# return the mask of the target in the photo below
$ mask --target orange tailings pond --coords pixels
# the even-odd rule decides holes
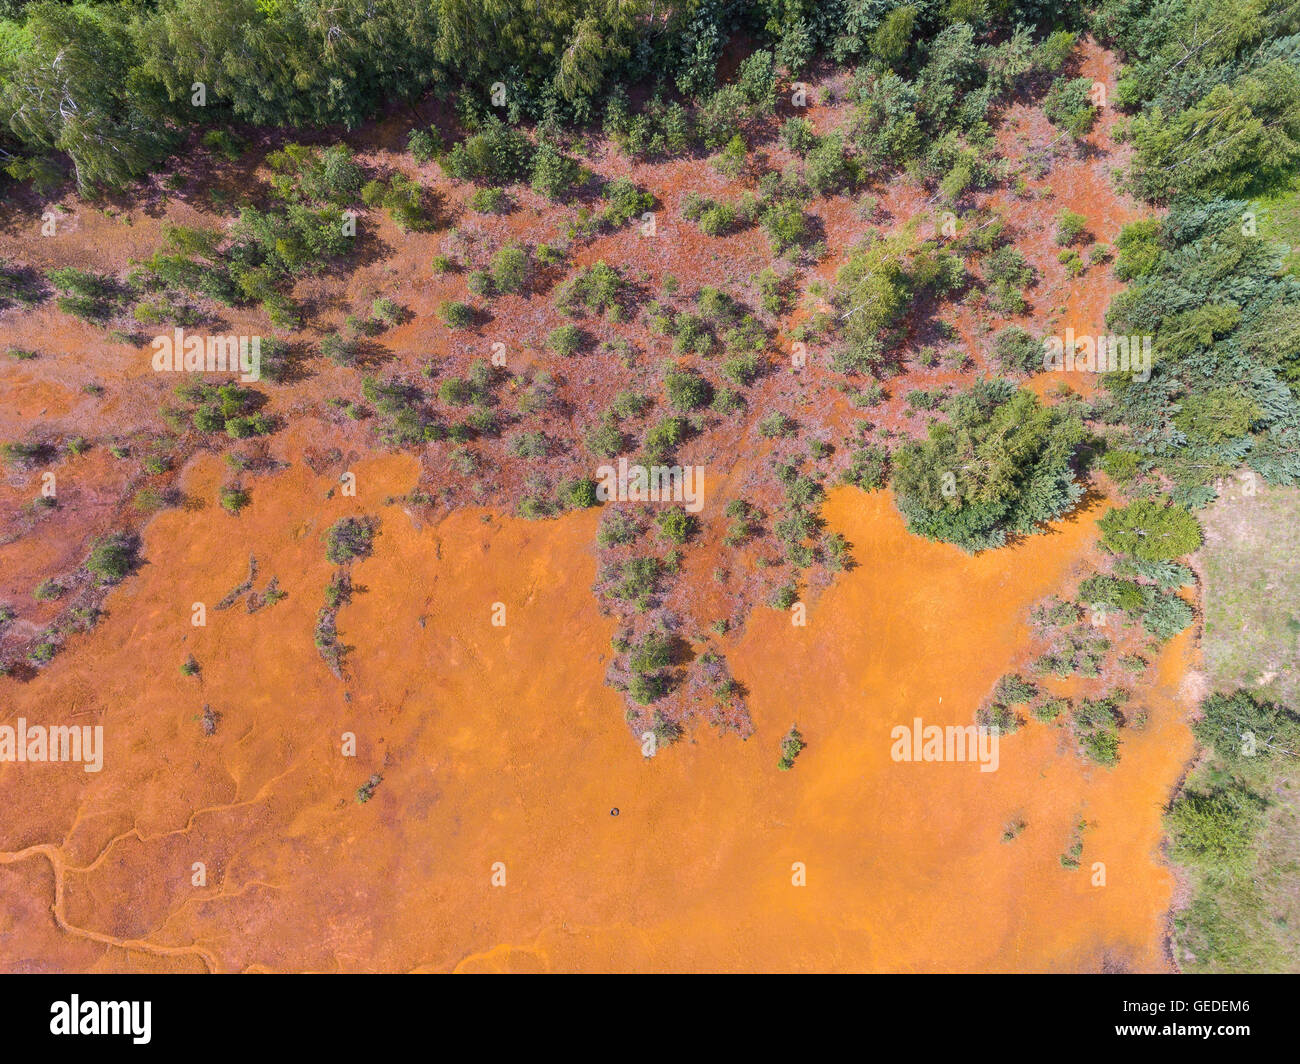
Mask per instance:
[[[144,567],[109,596],[106,619],[28,683],[6,683],[0,723],[103,724],[104,769],[92,774],[75,764],[0,764],[0,967],[4,970],[326,971],[737,970],[1079,970],[1164,968],[1163,933],[1175,881],[1160,859],[1160,810],[1193,748],[1179,691],[1191,666],[1189,634],[1171,641],[1157,663],[1155,687],[1139,691],[1151,722],[1127,735],[1113,771],[1082,762],[1058,728],[1034,722],[1002,741],[997,772],[969,763],[894,763],[890,731],[897,724],[967,724],[999,675],[1021,665],[1029,606],[1067,581],[1095,549],[1097,507],[1017,546],[975,557],[907,535],[887,493],[833,492],[823,515],[854,544],[858,565],[810,603],[806,629],[763,606],[725,647],[735,675],[747,685],[756,734],[746,742],[703,726],[647,760],[624,724],[622,697],[603,683],[614,625],[593,599],[595,511],[537,523],[462,510],[424,527],[385,497],[410,490],[418,471],[414,459],[388,456],[357,461],[358,498],[336,497],[303,463],[260,481],[243,516],[178,509],[158,514],[144,536]],[[335,678],[313,648],[313,624],[333,568],[323,556],[323,531],[348,512],[382,515],[373,556],[352,566],[357,593],[337,621],[350,654],[346,681]],[[257,612],[212,607],[247,576],[249,551],[258,555],[258,590],[274,575],[289,597]],[[213,499],[221,466],[204,458],[185,471],[187,496]],[[809,742],[792,771],[778,772],[779,740],[794,721]],[[1059,863],[1080,820],[1089,821],[1078,871]],[[190,625],[193,602],[207,603],[207,627]],[[178,667],[192,653],[202,673],[186,678]],[[491,625],[494,602],[506,604],[506,627]],[[356,797],[375,773],[382,777],[367,803]],[[346,732],[356,734],[356,757],[340,752]],[[1001,841],[1005,826],[1025,822],[1014,841]]]

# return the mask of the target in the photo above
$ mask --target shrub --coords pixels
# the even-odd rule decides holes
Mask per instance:
[[[622,177],[609,182],[605,187],[604,194],[607,204],[602,216],[609,225],[618,226],[638,218],[653,207],[654,197],[651,193],[641,190],[630,178]]]
[[[631,677],[628,684],[628,693],[632,700],[641,705],[649,705],[667,693],[668,686],[666,680],[662,676],[634,673]]]
[[[794,725],[781,740],[781,756],[777,766],[781,770],[788,770],[793,767],[796,758],[807,745],[802,735]]]
[[[994,251],[985,261],[984,270],[985,281],[993,286],[987,295],[990,306],[1002,313],[1022,313],[1026,306],[1022,291],[1034,284],[1035,271],[1021,252],[1017,249],[1008,245]]]
[[[1096,111],[1091,100],[1092,80],[1084,76],[1075,79],[1058,78],[1052,85],[1043,101],[1043,112],[1052,123],[1065,129],[1075,137],[1081,137],[1091,129],[1096,116]]]
[[[1056,697],[1051,697],[1034,706],[1032,711],[1035,718],[1045,723],[1051,722],[1059,718],[1061,714],[1069,709],[1069,703],[1067,699]]]
[[[582,345],[584,337],[582,330],[576,325],[569,323],[556,328],[547,337],[546,345],[561,356],[570,356],[576,353]]]
[[[1161,252],[1159,242],[1160,220],[1155,218],[1137,220],[1124,226],[1116,242],[1118,253],[1114,269],[1117,280],[1128,281],[1149,273],[1155,268]]]
[[[685,437],[687,429],[686,419],[682,417],[666,417],[650,428],[645,437],[645,448],[647,456],[653,463],[662,463],[671,457],[674,449]]]
[[[373,548],[373,540],[376,532],[374,519],[347,517],[336,522],[327,532],[326,557],[334,565],[342,565],[356,558],[369,557]]]
[[[387,327],[391,327],[401,322],[405,315],[403,309],[392,299],[380,297],[373,301],[371,311],[371,318]]]
[[[802,117],[791,117],[781,127],[779,136],[781,141],[786,148],[795,154],[805,155],[818,144],[818,138],[810,121]]]
[[[461,329],[469,327],[473,322],[475,316],[473,308],[462,302],[452,301],[446,301],[439,306],[439,317],[448,328]]]
[[[615,599],[632,602],[638,609],[646,609],[658,588],[662,566],[656,558],[631,558],[617,569],[617,580],[610,589],[610,593]]]
[[[268,434],[274,430],[274,423],[270,417],[261,413],[256,414],[239,416],[228,418],[225,422],[225,430],[228,436],[235,439],[243,439]]]
[[[479,131],[457,144],[440,160],[440,164],[450,177],[494,184],[506,184],[523,179],[530,169],[533,148],[525,135],[507,126],[496,116],[491,116]]]
[[[856,177],[856,168],[846,153],[843,137],[839,134],[833,134],[824,138],[808,152],[805,174],[805,179],[810,189],[818,195],[828,195],[852,186]]]
[[[101,584],[115,584],[129,574],[137,565],[138,543],[134,537],[126,533],[114,533],[100,539],[93,548],[86,562],[86,567]]]
[[[551,144],[543,143],[534,154],[531,183],[533,189],[553,200],[560,200],[579,182],[581,175],[580,167]]]
[[[849,467],[844,474],[844,482],[855,485],[865,491],[874,491],[884,486],[888,475],[888,452],[884,447],[871,445],[855,449],[852,453]]]
[[[605,418],[587,434],[584,441],[588,449],[594,454],[601,457],[614,457],[624,451],[626,442],[625,435],[612,418]]]
[[[780,411],[773,411],[758,421],[758,428],[760,435],[766,438],[776,438],[788,436],[794,431],[795,425],[793,420]]]
[[[509,198],[503,189],[492,187],[476,189],[470,196],[467,202],[470,209],[478,213],[490,214],[502,212],[508,204]]]
[[[710,236],[721,236],[727,234],[736,226],[737,216],[735,209],[727,203],[712,204],[699,215],[698,225],[702,232]]]
[[[504,293],[521,293],[527,288],[530,263],[528,253],[518,244],[510,244],[500,249],[493,258],[491,264],[491,274],[492,280],[498,290]]]
[[[590,311],[598,313],[616,308],[626,285],[620,276],[618,270],[601,260],[599,260],[567,281],[557,296],[557,306],[566,310],[576,301],[581,303]]]
[[[1223,873],[1247,871],[1254,861],[1254,839],[1263,825],[1266,806],[1265,801],[1236,780],[1230,779],[1208,792],[1188,790],[1178,797],[1166,819],[1172,844],[1171,856],[1176,861]]]
[[[440,155],[444,147],[441,137],[435,128],[413,130],[408,136],[407,150],[417,162],[423,164]]]
[[[747,160],[748,151],[744,138],[737,132],[727,143],[722,150],[714,160],[714,166],[721,173],[734,179],[740,177],[744,172]]]
[[[773,608],[780,611],[788,610],[799,598],[793,585],[784,585],[776,589],[769,600],[769,605]]]
[[[235,486],[223,486],[219,493],[219,502],[223,509],[235,516],[250,503],[251,497],[247,491]]]
[[[760,223],[768,238],[774,253],[780,255],[801,245],[808,236],[808,225],[807,220],[799,204],[792,200],[783,200],[770,205],[760,216]]]
[[[563,482],[560,488],[560,496],[569,508],[579,509],[593,507],[599,504],[597,493],[597,482],[590,478],[577,478]]]
[[[1033,394],[1003,381],[981,381],[969,392],[950,400],[951,422],[931,424],[926,441],[906,444],[893,454],[893,483],[896,504],[913,533],[954,543],[971,552],[1003,545],[1009,533],[1027,534],[1072,508],[1085,490],[1076,481],[1073,467],[1074,451],[1088,435],[1077,415],[1059,407],[1045,407]]]
[[[1124,507],[1109,511],[1098,523],[1102,533],[1102,545],[1114,553],[1130,554],[1142,561],[1158,561],[1176,558],[1194,552],[1202,543],[1202,530],[1193,513],[1173,502],[1143,499]]]
[[[1058,246],[1067,247],[1079,241],[1086,234],[1087,219],[1083,215],[1068,209],[1064,209],[1058,213],[1055,222],[1056,226],[1055,241]]]
[[[1195,618],[1195,612],[1192,606],[1174,593],[1168,593],[1158,597],[1142,617],[1142,623],[1144,630],[1154,637],[1163,641],[1186,629]]]
[[[681,507],[671,507],[661,512],[656,520],[661,535],[670,542],[683,545],[694,533],[698,523],[694,515],[689,513]]]
[[[1004,370],[1032,374],[1042,371],[1044,365],[1044,347],[1042,342],[1036,339],[1024,329],[1013,325],[1002,329],[994,339],[994,355]]]
[[[617,394],[612,401],[611,410],[618,418],[635,418],[644,412],[652,403],[648,396],[634,390],[626,390]]]
[[[515,434],[510,438],[507,448],[509,454],[516,457],[535,458],[545,457],[549,450],[547,439],[544,433],[540,431],[524,431]]]
[[[34,601],[42,603],[56,600],[65,593],[65,589],[56,579],[48,578],[39,583],[33,590],[32,595]]]
[[[724,377],[738,385],[745,386],[751,384],[759,375],[761,364],[759,357],[750,351],[729,356],[722,364],[721,371]]]
[[[603,513],[597,532],[598,545],[605,548],[629,544],[635,541],[641,530],[636,520],[625,510],[610,508]]]
[[[320,344],[320,354],[339,366],[350,367],[356,364],[358,355],[356,343],[336,333],[330,333],[322,338]]]
[[[449,377],[441,383],[438,390],[438,397],[444,403],[451,406],[463,406],[469,403],[472,397],[470,385],[463,379],[456,377]]]
[[[708,404],[712,397],[713,391],[712,386],[695,371],[688,369],[672,369],[665,376],[665,383],[669,404],[675,409],[685,411],[697,409]]]
[[[672,642],[668,636],[658,631],[649,631],[639,643],[633,647],[629,655],[629,668],[633,673],[646,674],[655,672],[670,665],[672,658]]]
[[[33,665],[42,666],[49,663],[57,652],[57,646],[53,641],[43,640],[34,645],[28,654],[28,659]]]

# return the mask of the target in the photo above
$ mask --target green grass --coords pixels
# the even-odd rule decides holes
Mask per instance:
[[[1289,187],[1271,193],[1252,202],[1256,211],[1259,236],[1265,240],[1289,245],[1291,251],[1284,261],[1287,272],[1300,277],[1300,175],[1292,179]]]
[[[1207,542],[1199,557],[1206,582],[1204,652],[1211,687],[1222,692],[1244,686],[1264,698],[1300,709],[1300,675],[1295,664],[1300,654],[1300,490],[1270,488],[1261,482],[1255,497],[1243,497],[1240,482],[1226,481],[1222,498],[1201,512]]]
[[[1261,823],[1238,867],[1188,856],[1182,858],[1193,891],[1187,908],[1175,914],[1173,941],[1176,962],[1189,972],[1292,972],[1300,970],[1300,758],[1283,755],[1234,758],[1232,737],[1223,751],[1214,750],[1187,782],[1183,793],[1207,794],[1243,786],[1266,800]],[[1239,484],[1227,483],[1221,499],[1201,513],[1207,540],[1198,558],[1205,582],[1205,628],[1203,646],[1210,687],[1218,693],[1244,689],[1258,699],[1300,709],[1300,682],[1295,665],[1300,653],[1300,490],[1260,488],[1255,497],[1243,496]],[[1175,861],[1180,857],[1174,813],[1169,822],[1174,829]]]

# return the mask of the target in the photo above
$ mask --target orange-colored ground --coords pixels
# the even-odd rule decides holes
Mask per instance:
[[[505,505],[524,475],[499,442],[484,445],[490,473],[470,486],[448,471],[444,444],[410,456],[380,455],[369,428],[329,409],[330,397],[358,398],[360,373],[312,358],[306,379],[266,389],[289,427],[269,445],[286,470],[243,477],[253,502],[237,519],[214,503],[229,474],[216,456],[175,444],[183,506],[153,516],[144,533],[144,568],[113,591],[95,631],[71,637],[49,666],[4,682],[0,721],[103,724],[106,767],[0,765],[0,970],[1083,970],[1164,967],[1162,937],[1174,883],[1159,858],[1160,810],[1192,750],[1186,725],[1193,633],[1172,640],[1133,694],[1150,723],[1127,729],[1114,771],[1080,762],[1059,729],[1034,722],[1002,742],[997,773],[966,764],[894,764],[889,731],[899,723],[969,724],[1000,674],[1025,666],[1028,608],[1049,592],[1067,593],[1094,553],[1096,506],[1050,533],[977,558],[907,535],[888,495],[834,491],[823,516],[854,545],[855,571],[810,579],[808,627],[761,606],[770,541],[724,552],[725,501],[742,496],[773,512],[772,464],[805,443],[763,441],[746,418],[684,445],[680,460],[708,466],[708,501],[671,605],[698,653],[707,623],[727,617],[734,632],[713,642],[745,688],[756,732],[746,743],[702,726],[649,762],[628,734],[624,697],[604,683],[618,621],[594,597],[596,511],[533,524],[481,509],[412,511],[384,502],[413,488]],[[140,470],[174,383],[150,372],[144,352],[47,305],[4,314],[5,343],[38,349],[39,360],[0,364],[0,439],[88,437],[90,452],[57,460],[59,509],[36,511],[39,471],[6,469],[0,480],[0,600],[18,606],[17,634],[33,638],[67,603],[32,603],[36,583],[77,570],[97,535],[142,520],[127,500],[170,479]],[[331,327],[381,294],[398,296],[413,318],[383,335],[384,372],[462,372],[501,338],[513,373],[533,365],[555,371],[569,431],[586,432],[623,387],[657,392],[662,343],[630,324],[645,356],[625,375],[593,356],[556,362],[541,343],[553,320],[550,289],[498,299],[489,325],[452,337],[433,322],[440,301],[466,296],[464,273],[433,277],[427,263],[447,232],[402,236],[377,213],[363,227],[368,250],[350,273],[303,280],[294,291]],[[910,337],[905,370],[870,417],[880,428],[920,434],[928,415],[902,402],[911,387],[963,386],[992,365],[991,338],[1010,319],[1040,333],[1094,332],[1118,285],[1107,266],[1071,279],[1058,261],[1051,218],[1064,206],[1084,213],[1097,240],[1110,245],[1137,209],[1109,186],[1108,170],[1125,162],[1104,111],[1085,156],[1063,153],[1043,177],[978,197],[1001,212],[1039,275],[1027,314],[1007,319],[971,303],[945,308],[974,364],[962,372],[913,361],[929,334]],[[661,229],[656,242],[622,229],[577,250],[576,266],[605,257],[658,295],[669,271],[685,285],[724,283],[752,300],[750,275],[771,262],[760,232],[710,238],[677,217],[685,190],[732,198],[742,190],[700,159],[633,165],[601,153],[597,168],[630,175],[657,194]],[[203,171],[167,201],[110,216],[73,201],[55,239],[35,238],[41,205],[5,209],[1,251],[38,268],[74,264],[118,273],[159,246],[163,221],[218,226],[200,193],[214,176]],[[350,654],[346,681],[332,675],[311,642],[331,567],[323,555],[324,530],[349,512],[383,517],[374,556],[352,567],[358,593],[337,620]],[[430,162],[416,172],[457,219],[467,266],[481,266],[505,240],[561,237],[573,213],[519,190],[520,210],[502,217],[459,212],[469,188],[450,185]],[[749,389],[752,410],[791,409],[807,432],[846,450],[855,415],[826,374],[774,372]],[[847,196],[815,203],[832,253],[811,273],[826,282],[868,228]],[[934,207],[915,184],[891,179],[877,186],[879,228],[891,232]],[[1057,137],[1035,106],[1009,106],[999,140],[1010,159]],[[274,576],[290,597],[257,613],[212,607],[246,576],[250,552],[259,560],[258,591]],[[362,131],[357,145],[367,166],[407,166],[404,118]],[[1114,89],[1117,61],[1084,41],[1080,72]],[[809,743],[790,773],[776,770],[779,739],[795,721]],[[1080,819],[1089,822],[1079,871],[1059,865]],[[260,310],[231,312],[230,330],[268,334]],[[785,362],[787,327],[807,314],[807,300],[774,333],[772,359]],[[819,131],[842,125],[843,106],[809,110]],[[341,468],[358,474],[357,499],[336,492]],[[553,473],[591,473],[576,448]],[[207,628],[189,625],[192,602],[207,603]],[[366,805],[355,793],[376,772],[384,777]],[[306,448],[345,456],[309,469]],[[1061,373],[1029,381],[1040,394],[1057,389]],[[605,320],[586,320],[599,340],[618,334]],[[357,757],[340,755],[343,732],[356,733]],[[204,706],[220,715],[214,735],[203,735]],[[178,667],[192,653],[203,671],[186,679]],[[791,886],[792,863],[806,865],[807,886]],[[129,461],[107,455],[112,442],[130,442]],[[193,863],[204,862],[208,886],[191,885]],[[1105,862],[1106,886],[1092,886],[1092,863]],[[1064,382],[1087,394],[1094,382],[1074,373]],[[506,605],[506,627],[490,625],[495,602]],[[505,887],[491,886],[496,861],[505,862]],[[1000,841],[1013,821],[1027,824],[1015,841]]]
[[[104,724],[105,769],[89,775],[76,765],[0,765],[0,970],[20,970],[1061,970],[1162,967],[1161,936],[1173,880],[1159,861],[1159,809],[1192,749],[1176,693],[1189,647],[1180,637],[1161,656],[1146,729],[1128,733],[1118,768],[1088,767],[1060,744],[1060,731],[1035,722],[1002,742],[999,771],[982,775],[973,764],[894,764],[888,730],[911,719],[964,724],[1024,643],[1027,607],[1062,583],[1092,548],[1097,509],[1023,544],[975,558],[907,535],[886,493],[834,492],[824,515],[853,542],[859,563],[811,604],[806,629],[761,608],[727,654],[746,685],[757,732],[747,743],[703,728],[647,762],[625,730],[621,697],[602,682],[614,624],[592,598],[594,511],[539,525],[465,509],[422,529],[385,497],[408,490],[418,471],[413,458],[358,460],[358,498],[325,497],[333,483],[302,464],[260,481],[244,516],[167,510],[146,529],[143,570],[108,597],[109,617],[6,701],[4,719]],[[351,512],[383,516],[375,553],[352,570],[360,591],[338,618],[343,641],[354,645],[347,682],[335,679],[312,647],[311,628],[331,571],[320,538],[334,519]],[[210,608],[245,577],[250,550],[259,556],[259,589],[274,574],[290,597],[257,613]],[[201,459],[186,472],[186,494],[211,499],[222,472],[214,459]],[[778,739],[795,720],[810,743],[790,773],[776,770]],[[1081,870],[1068,872],[1057,861],[1079,819],[1089,820]],[[1015,842],[1000,842],[1003,825],[1019,816],[1028,826]],[[367,805],[354,794],[376,771],[384,778]],[[208,603],[207,628],[189,625],[191,602]],[[204,704],[221,714],[215,735],[202,735]],[[1090,886],[1092,862],[1105,862],[1107,886]],[[204,671],[184,678],[177,666],[192,653]],[[340,755],[342,734],[356,733],[357,757]],[[208,886],[191,886],[193,862],[205,862]],[[506,604],[506,627],[490,625],[493,602]],[[805,863],[807,886],[791,885],[792,863]],[[506,886],[491,885],[496,861],[505,862]]]

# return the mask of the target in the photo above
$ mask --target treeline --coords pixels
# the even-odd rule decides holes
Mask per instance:
[[[731,0],[545,0],[527,5],[491,0],[163,0],[156,5],[0,0],[0,100],[5,118],[0,157],[9,176],[54,185],[68,163],[81,191],[118,187],[157,168],[190,129],[239,122],[268,127],[354,126],[396,102],[412,103],[429,92],[451,100],[467,125],[494,113],[509,123],[629,126],[627,89],[643,89],[651,116],[688,101],[707,113],[728,43],[737,41],[791,78],[804,74],[818,58],[855,66],[876,76],[893,75],[880,99],[878,121],[892,127],[903,150],[919,151],[919,133],[944,121],[959,129],[977,124],[991,99],[1015,76],[1016,47],[981,64],[978,51],[1020,29],[1020,53],[1028,48],[1030,27],[1042,34],[1078,21],[1077,6],[979,0],[830,0]]]
[[[1160,473],[1170,479],[1175,500],[1196,508],[1215,498],[1215,481],[1246,465],[1272,484],[1295,484],[1300,477],[1300,280],[1282,268],[1285,249],[1267,240],[1259,216],[1262,197],[1294,201],[1300,153],[1300,6],[1283,0],[1181,0],[1152,6],[1142,0],[1106,0],[1092,20],[1103,41],[1118,49],[1125,64],[1115,101],[1131,115],[1117,130],[1135,146],[1134,165],[1120,178],[1139,198],[1171,208],[1163,219],[1144,220],[1126,227],[1118,242],[1117,274],[1133,284],[1110,305],[1107,325],[1118,333],[1153,335],[1154,369],[1144,383],[1118,373],[1107,379],[1113,402],[1100,415],[1122,428],[1104,464],[1129,495],[1149,493]]]

